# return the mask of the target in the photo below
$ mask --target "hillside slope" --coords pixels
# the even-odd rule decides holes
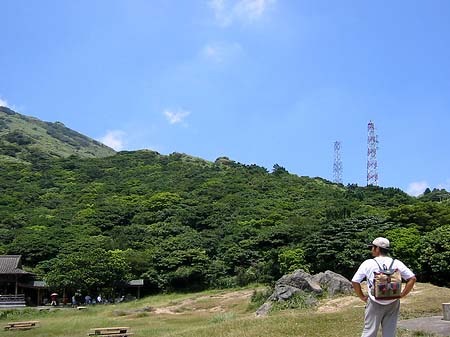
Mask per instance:
[[[211,162],[178,153],[163,155],[153,151],[144,150],[131,152],[123,151],[111,157],[83,159],[72,157],[25,165],[18,163],[5,163],[0,173],[0,252],[23,255],[23,263],[30,267],[39,266],[45,275],[56,267],[55,257],[66,265],[64,259],[72,255],[75,259],[85,258],[83,265],[93,263],[99,259],[90,260],[94,249],[121,250],[126,258],[133,278],[146,278],[150,290],[216,287],[245,284],[251,282],[270,282],[293,263],[298,267],[302,260],[317,272],[336,267],[343,274],[353,271],[355,262],[366,255],[365,241],[385,230],[399,227],[386,219],[387,211],[393,207],[414,204],[415,200],[398,189],[336,185],[323,179],[296,176],[277,166],[270,172],[261,166],[240,164],[223,157]],[[351,247],[354,260],[349,261],[343,247]]]
[[[101,143],[68,128],[59,122],[52,123],[42,121],[36,118],[23,115],[16,112],[6,107],[0,106],[0,161],[31,162],[44,158],[62,158],[74,155],[84,158],[106,157],[115,154],[114,150]]]
[[[385,236],[394,242],[392,254],[411,267],[422,280],[448,286],[448,244],[450,240],[450,203],[445,190],[430,191],[422,198],[414,198],[396,188],[334,184],[324,179],[293,175],[276,163],[271,171],[256,165],[244,165],[222,156],[213,162],[179,153],[164,155],[149,150],[125,151],[107,157],[85,158],[72,155],[76,150],[90,156],[83,143],[98,144],[58,123],[46,123],[3,108],[0,132],[1,151],[12,151],[0,165],[0,254],[22,255],[24,266],[44,277],[57,289],[70,283],[86,292],[103,287],[111,288],[117,281],[114,275],[122,275],[120,280],[145,278],[147,292],[228,287],[244,285],[254,282],[271,283],[288,271],[302,268],[314,273],[332,269],[348,278],[367,256],[366,243],[378,236]],[[93,268],[76,274],[74,279],[60,279],[59,275],[67,276],[66,265],[77,265],[74,269],[84,271],[87,264]],[[102,273],[111,269],[110,265],[119,268],[116,273]],[[69,143],[70,151],[61,150]]]

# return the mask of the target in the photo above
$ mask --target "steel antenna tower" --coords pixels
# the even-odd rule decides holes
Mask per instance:
[[[367,164],[367,186],[371,185],[378,186],[378,165],[376,156],[378,148],[378,138],[375,132],[375,127],[373,122],[369,120],[368,127],[368,141]]]
[[[333,174],[333,178],[335,183],[343,184],[343,167],[341,157],[341,151],[342,145],[341,141],[335,141],[334,144],[334,155]]]

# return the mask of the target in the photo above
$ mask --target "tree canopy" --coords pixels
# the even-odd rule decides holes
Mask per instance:
[[[393,241],[393,254],[409,265],[424,279],[447,285],[449,280],[448,255],[450,251],[446,239],[450,223],[450,205],[444,190],[430,192],[419,198],[414,198],[395,188],[347,186],[335,184],[323,179],[298,176],[275,164],[272,172],[255,165],[244,165],[223,157],[211,162],[177,153],[166,156],[146,150],[120,153],[109,157],[83,159],[73,156],[58,159],[42,158],[31,163],[5,162],[0,169],[0,254],[21,254],[27,267],[43,276],[52,286],[61,287],[79,284],[86,289],[94,287],[117,287],[124,281],[134,278],[144,278],[148,288],[157,291],[233,286],[253,282],[273,282],[283,274],[297,268],[318,272],[329,269],[350,277],[360,262],[371,256],[365,245],[377,236],[386,236]]]

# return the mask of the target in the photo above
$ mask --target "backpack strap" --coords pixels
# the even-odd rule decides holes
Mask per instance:
[[[392,269],[395,259],[393,257],[391,264],[390,263],[389,269]]]
[[[380,264],[379,264],[375,258],[373,258],[373,259],[377,264],[379,268],[380,272],[381,271],[386,269],[381,268]],[[391,263],[388,269],[388,270],[392,269],[392,267],[394,263],[395,259],[393,258]]]
[[[379,268],[379,271],[383,270],[380,265],[374,257],[373,259],[377,264]]]

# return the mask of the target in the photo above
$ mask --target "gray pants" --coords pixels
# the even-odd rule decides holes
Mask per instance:
[[[386,305],[382,305],[375,302],[369,299],[366,306],[365,313],[365,322],[363,332],[361,337],[376,337],[380,324],[382,328],[382,337],[396,337],[396,330],[400,307],[400,300],[396,300],[396,301],[390,304]]]

